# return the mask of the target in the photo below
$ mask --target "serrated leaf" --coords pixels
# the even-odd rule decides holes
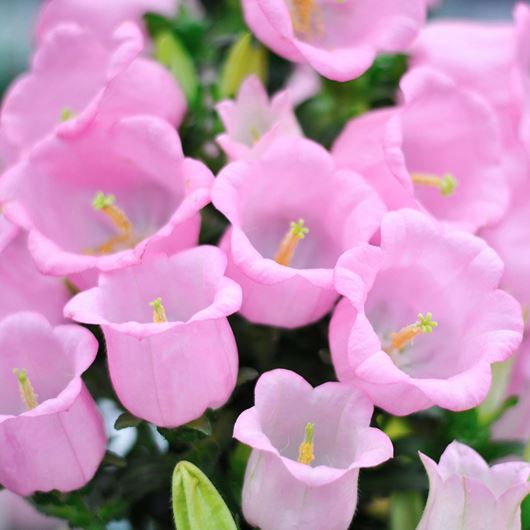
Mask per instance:
[[[227,506],[213,484],[199,468],[189,462],[181,461],[176,466],[173,474],[172,491],[172,501],[176,530],[237,530],[234,520]]]

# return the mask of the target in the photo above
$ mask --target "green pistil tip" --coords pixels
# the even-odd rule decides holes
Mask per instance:
[[[101,210],[113,206],[115,203],[116,198],[113,194],[106,195],[102,192],[98,192],[94,198],[92,203],[94,210]]]
[[[21,385],[27,384],[28,380],[27,374],[27,370],[25,369],[20,370],[16,368],[12,370]]]
[[[163,298],[159,297],[157,298],[148,304],[156,311],[162,308],[162,299]]]
[[[418,321],[417,325],[421,328],[422,332],[427,334],[432,333],[433,329],[438,326],[438,322],[432,320],[433,315],[429,311],[425,317],[422,313],[418,313]]]
[[[458,186],[458,182],[456,178],[451,174],[447,174],[440,180],[440,190],[443,196],[449,196],[453,194]]]
[[[304,219],[300,219],[296,222],[291,222],[290,225],[292,235],[300,239],[304,239],[305,237],[309,232],[309,228],[306,227]]]
[[[60,117],[61,122],[65,122],[69,120],[74,117],[74,112],[69,108],[67,107],[62,110]]]
[[[311,444],[313,443],[314,437],[314,424],[310,422],[308,422],[305,427],[305,434],[304,443]]]

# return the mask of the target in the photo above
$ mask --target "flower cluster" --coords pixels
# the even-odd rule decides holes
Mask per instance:
[[[231,417],[234,438],[251,448],[242,493],[242,512],[248,523],[264,530],[347,530],[357,509],[359,469],[373,467],[393,458],[392,429],[371,425],[375,405],[380,417],[407,416],[436,407],[453,413],[475,409],[492,393],[492,365],[512,363],[501,399],[518,394],[521,400],[493,426],[495,438],[529,441],[530,340],[526,335],[530,281],[530,6],[518,4],[513,23],[498,25],[458,22],[425,22],[427,0],[326,0],[241,0],[244,18],[256,37],[277,54],[301,65],[286,88],[270,98],[257,69],[238,64],[238,94],[210,105],[219,115],[213,137],[228,159],[215,178],[207,152],[222,153],[212,142],[191,159],[177,130],[195,110],[188,83],[159,55],[155,61],[143,15],[149,10],[171,18],[178,10],[175,0],[49,0],[39,15],[32,66],[7,90],[0,114],[1,160],[0,191],[0,484],[18,495],[77,490],[91,481],[103,460],[107,443],[102,414],[81,376],[95,362],[99,344],[91,330],[100,329],[100,357],[104,355],[113,389],[124,410],[162,431],[179,428],[228,403],[237,385],[239,364],[234,321],[278,328],[284,334],[329,319],[328,348],[337,380],[314,387],[300,375],[288,369],[265,370],[255,384],[255,406]],[[529,491],[530,464],[512,461],[491,467],[472,449],[454,441],[437,463],[421,453],[432,490],[417,530],[520,529],[520,505]],[[353,117],[328,149],[305,135],[294,108],[316,72],[333,81],[351,81],[367,71],[381,52],[407,52],[411,58],[394,105]],[[200,239],[204,208],[224,226],[213,246]]]

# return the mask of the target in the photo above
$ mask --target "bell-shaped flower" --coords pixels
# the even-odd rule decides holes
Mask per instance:
[[[362,177],[350,171],[337,169],[330,154],[313,141],[299,138],[280,138],[259,159],[235,162],[225,167],[216,180],[212,193],[212,202],[227,217],[231,224],[220,245],[228,254],[229,264],[227,274],[242,286],[243,294],[242,316],[253,322],[288,328],[294,328],[317,321],[330,311],[338,296],[333,286],[333,269],[340,255],[356,244],[368,241],[379,227],[385,209],[376,194]]]
[[[74,23],[94,33],[104,45],[112,45],[112,37],[114,30],[124,22],[142,23],[143,15],[150,11],[169,17],[173,17],[177,11],[180,0],[48,0],[42,8],[37,21],[36,35],[39,42],[46,38],[47,34],[58,26],[65,23]]]
[[[278,136],[303,136],[294,114],[289,91],[283,91],[277,94],[270,100],[260,80],[255,76],[250,76],[241,85],[236,101],[226,100],[218,104],[216,108],[227,132],[218,136],[217,141],[230,159],[235,160],[259,156]]]
[[[380,248],[367,245],[355,247],[340,259],[335,272],[335,286],[346,298],[337,306],[330,325],[330,344],[333,361],[339,380],[360,386],[376,405],[395,415],[405,415],[435,406],[457,411],[473,408],[484,400],[491,385],[491,364],[507,359],[517,350],[522,338],[523,324],[521,307],[510,295],[498,289],[503,267],[498,255],[482,240],[465,232],[445,229],[431,218],[415,210],[403,210],[387,214],[382,223]]]
[[[80,376],[94,361],[99,346],[95,338],[88,330],[74,325],[52,327],[43,316],[32,312],[19,312],[8,316],[0,321],[0,438],[0,484],[17,494],[26,496],[38,491],[70,491],[81,488],[93,477],[105,453],[106,440],[102,419]]]
[[[186,103],[182,92],[169,72],[156,62],[138,56],[144,48],[143,38],[138,28],[132,24],[125,24],[115,31],[111,49],[105,48],[90,31],[72,24],[59,26],[48,34],[36,52],[30,71],[18,79],[10,88],[5,98],[0,116],[0,123],[6,143],[23,152],[49,134],[55,132],[60,136],[80,135],[95,118],[110,125],[122,117],[147,114],[159,117],[179,126],[186,109]]]
[[[407,207],[425,210],[438,219],[467,230],[474,231],[498,220],[506,212],[509,196],[509,187],[504,176],[501,164],[501,143],[499,129],[492,109],[476,94],[462,89],[453,81],[441,73],[422,67],[411,72],[404,77],[401,86],[404,98],[402,105],[394,109],[374,111],[350,122],[337,140],[333,148],[333,154],[339,166],[364,173],[391,209]]]
[[[524,307],[530,306],[530,249],[528,243],[530,236],[530,178],[530,165],[527,166],[526,182],[522,185],[514,187],[514,191],[507,214],[496,224],[484,230],[480,234],[499,254],[504,263],[505,270],[502,281],[502,287],[515,296]]]
[[[19,311],[33,311],[41,313],[53,324],[64,323],[63,308],[69,297],[68,289],[63,279],[45,276],[39,272],[27,248],[27,236],[8,221],[0,214],[0,284],[2,288],[2,294],[0,298],[0,318]]]
[[[135,415],[159,426],[176,427],[198,418],[209,408],[218,408],[225,404],[235,386],[238,369],[237,347],[227,317],[240,309],[241,293],[239,286],[225,276],[226,257],[217,247],[201,246],[168,257],[161,255],[145,260],[139,265],[100,275],[99,286],[78,294],[65,306],[65,315],[79,322],[101,325],[106,341],[109,369],[114,388],[123,405]]]
[[[359,76],[369,69],[378,52],[395,52],[404,50],[413,42],[423,25],[426,11],[425,0],[381,0],[374,9],[373,0],[334,0],[326,2],[315,0],[242,0],[246,22],[258,38],[280,56],[299,63],[307,63],[324,76],[337,81],[347,81]]]
[[[122,119],[109,129],[96,122],[83,134],[69,139],[62,139],[52,136],[41,142],[31,157],[23,159],[7,171],[0,181],[0,203],[4,202],[4,214],[13,222],[29,230],[29,249],[39,269],[45,274],[61,276],[67,274],[78,287],[95,286],[98,271],[112,270],[140,261],[144,255],[162,251],[168,254],[196,245],[200,226],[199,210],[209,202],[213,176],[203,163],[184,157],[179,136],[169,123],[153,117],[143,116]]]
[[[249,523],[263,530],[346,530],[349,526],[357,505],[357,484],[360,469],[375,466],[391,458],[393,454],[392,443],[382,431],[369,427],[374,407],[361,392],[348,386],[333,382],[314,388],[296,373],[285,370],[274,370],[261,376],[255,388],[255,406],[240,415],[234,427],[234,437],[253,449],[248,462],[243,490],[243,513]]]
[[[530,493],[530,465],[522,462],[506,462],[490,467],[478,453],[469,447],[458,442],[454,442],[447,447],[438,464],[428,457],[419,453],[429,478],[430,490],[425,511],[416,530],[521,530],[521,513],[520,506],[525,497]]]

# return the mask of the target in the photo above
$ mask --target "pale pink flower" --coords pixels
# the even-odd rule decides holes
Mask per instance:
[[[265,150],[277,138],[283,136],[302,136],[302,132],[295,118],[290,95],[288,90],[278,93],[270,100],[260,80],[255,76],[250,76],[242,84],[236,100],[225,100],[218,104],[216,108],[227,132],[218,136],[217,141],[230,159],[235,160],[256,157]]]
[[[414,207],[428,212],[438,219],[471,232],[495,222],[506,212],[509,198],[509,186],[502,169],[500,132],[493,110],[482,98],[475,93],[461,89],[454,81],[439,72],[426,68],[419,68],[407,74],[401,82],[404,102],[396,108],[375,111],[351,121],[338,138],[333,148],[333,154],[339,166],[362,172],[374,186],[390,208]]]
[[[81,135],[66,139],[51,136],[41,142],[30,158],[23,159],[8,170],[0,180],[0,202],[5,202],[4,213],[11,221],[29,230],[29,249],[39,269],[47,275],[68,276],[80,287],[95,286],[98,271],[108,271],[139,262],[144,255],[162,252],[169,254],[196,245],[200,226],[200,209],[209,202],[213,176],[203,163],[184,157],[179,136],[169,123],[150,116],[124,118],[109,129],[96,121]]]
[[[362,393],[355,389],[338,383],[327,383],[315,388],[294,372],[283,370],[274,370],[261,376],[255,388],[255,406],[240,415],[234,427],[234,437],[253,449],[248,463],[243,490],[243,513],[249,523],[263,530],[346,530],[350,525],[357,503],[357,483],[360,469],[375,466],[392,457],[393,451],[390,440],[382,431],[369,427],[374,408]]]
[[[81,488],[92,479],[105,453],[106,441],[102,419],[81,378],[82,374],[94,361],[98,348],[97,340],[88,330],[72,325],[52,327],[43,316],[32,312],[21,312],[5,317],[0,323],[0,443],[0,483],[15,493],[26,496],[38,491],[69,491]]]
[[[530,492],[530,465],[522,462],[507,462],[490,467],[478,453],[467,446],[454,441],[444,452],[438,464],[424,454],[420,455],[429,477],[430,489],[428,501],[424,513],[417,530],[521,530],[521,503]]]
[[[23,153],[28,150],[38,141],[54,132],[60,137],[69,137],[81,134],[96,118],[110,125],[122,117],[142,114],[157,116],[176,126],[180,124],[186,110],[185,98],[170,73],[154,61],[139,56],[144,46],[143,39],[137,27],[132,24],[124,24],[113,33],[112,47],[106,49],[90,31],[75,25],[59,25],[46,36],[36,53],[30,71],[18,79],[9,89],[2,106],[0,125],[7,144]]]
[[[144,260],[141,264],[101,275],[98,286],[76,296],[66,306],[65,315],[80,322],[101,325],[105,336],[110,374],[116,392],[124,406],[134,414],[159,426],[176,427],[198,418],[209,408],[218,408],[225,404],[235,386],[238,366],[237,348],[227,317],[240,309],[241,293],[239,286],[225,276],[226,257],[217,247],[201,246],[181,252],[170,257],[162,256]]]
[[[331,309],[338,297],[333,285],[333,269],[340,255],[357,243],[368,241],[378,228],[385,209],[375,193],[359,174],[336,168],[332,157],[319,145],[305,138],[279,138],[259,159],[235,162],[225,167],[216,180],[212,193],[212,200],[216,208],[226,216],[231,224],[221,243],[229,258],[228,275],[241,285],[243,292],[242,315],[253,322],[288,328],[303,326],[320,319]]]
[[[357,385],[368,394],[375,404],[396,415],[405,415],[434,406],[457,411],[475,407],[483,401],[491,385],[491,364],[509,358],[517,349],[521,341],[523,328],[521,308],[514,298],[498,288],[503,268],[501,260],[484,241],[465,232],[447,230],[426,215],[412,209],[388,213],[383,220],[381,231],[381,247],[362,245],[355,247],[340,259],[335,272],[335,286],[346,298],[337,306],[330,325],[330,344],[333,361],[339,380]]]
[[[425,0],[379,0],[376,9],[372,0],[349,0],[325,2],[316,0],[243,0],[243,7],[246,21],[256,36],[276,53],[292,61],[309,64],[323,76],[339,81],[347,81],[357,77],[369,69],[378,52],[393,52],[405,50],[414,41],[424,22],[426,9]]]
[[[0,284],[2,288],[2,294],[0,298],[0,319],[16,311],[30,310],[41,313],[53,324],[64,323],[63,308],[69,297],[68,290],[63,279],[45,276],[39,272],[27,248],[27,235],[0,215]]]
[[[175,16],[180,0],[47,0],[42,9],[39,16],[36,31],[37,39],[40,43],[49,32],[54,30],[58,25],[65,23],[74,23],[94,33],[101,42],[106,45],[111,45],[112,35],[115,29],[124,22],[133,22],[137,24],[143,24],[142,17],[146,12],[154,12],[170,17]]]

